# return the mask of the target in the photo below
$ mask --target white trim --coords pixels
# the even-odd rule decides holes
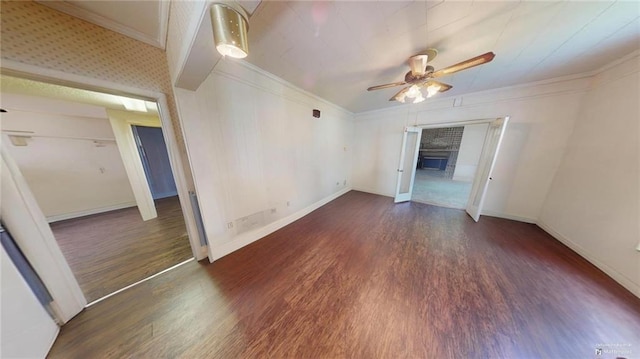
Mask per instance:
[[[98,14],[64,1],[47,1],[39,0],[35,2],[61,12],[76,18],[81,19],[96,25],[159,48],[165,49],[167,32],[167,27],[169,11],[169,1],[155,1],[160,5],[158,16],[157,36],[153,36],[130,27]]]
[[[182,159],[182,155],[177,151],[178,147],[175,131],[170,120],[167,100],[165,95],[160,92],[157,102],[159,114],[162,124],[162,132],[169,151],[168,151],[170,163],[182,211],[185,218],[185,223],[193,254],[196,260],[202,260],[208,256],[208,248],[200,244],[199,232],[196,223],[195,216],[191,202],[191,198],[189,194],[188,180],[184,168],[184,163]],[[178,103],[174,96],[174,102],[178,111]],[[177,120],[181,128],[182,127],[179,114]],[[187,157],[188,164],[190,167],[190,161]],[[185,149],[188,157],[188,150]],[[184,132],[182,132],[184,141]]]
[[[579,244],[566,237],[542,221],[538,221],[536,225],[557,240],[565,245],[585,259],[598,268],[618,283],[634,294],[636,296],[640,298],[640,286],[631,279],[603,262],[599,260]]]
[[[286,217],[282,218],[256,230],[244,233],[233,238],[231,242],[215,246],[210,243],[210,247],[214,253],[211,253],[210,262],[212,262],[229,254],[247,245],[256,241],[305,216],[315,210],[343,195],[352,190],[349,186],[296,212]]]
[[[56,112],[52,111],[48,111],[40,109],[31,109],[17,108],[10,106],[3,106],[2,108],[9,111],[14,112],[21,112],[31,114],[45,114],[57,116],[62,116],[76,119],[91,120],[103,120],[108,119],[104,114],[100,117],[96,116],[84,115],[69,114],[61,111]],[[91,104],[87,106],[106,108],[105,106],[95,105]],[[13,130],[2,129],[2,132],[10,132]],[[33,95],[24,95],[24,97],[31,96]],[[112,138],[108,139],[103,140],[115,140]],[[59,100],[62,101],[68,101],[66,100]],[[97,140],[102,140],[101,138]],[[3,63],[5,60],[2,60]],[[91,138],[92,140],[95,138]]]
[[[481,213],[482,216],[486,216],[500,218],[517,221],[527,223],[533,224],[537,224],[537,219],[533,218],[514,215],[502,212],[487,210],[482,210]]]
[[[443,122],[431,124],[418,124],[414,126],[424,129],[448,128],[451,127],[461,127],[469,125],[490,123],[496,120],[496,118],[490,118],[486,119],[482,119],[463,121]],[[507,118],[510,116],[501,116],[497,118]]]
[[[166,47],[168,34],[169,16],[170,10],[170,1],[160,1],[159,16],[159,22],[158,37],[157,41],[160,48],[166,51]]]
[[[79,211],[47,216],[46,218],[49,224],[50,223],[81,217],[107,212],[113,211],[126,208],[135,207],[137,202],[125,202],[127,203],[122,203],[108,206],[90,209]]]
[[[394,195],[392,194],[386,193],[382,193],[375,190],[353,187],[355,188],[352,188],[353,191],[357,191],[366,193],[373,194],[381,196],[388,197],[392,199],[394,198]]]
[[[595,75],[599,74],[617,66],[635,57],[636,57],[640,56],[640,49],[632,52],[611,62],[606,64],[600,68],[595,71],[593,71]]]
[[[55,333],[50,340],[50,343],[47,349],[47,354],[49,353],[55,342],[60,332],[60,325],[57,325],[57,329],[56,329]]]
[[[120,293],[139,284],[143,283],[158,276],[176,268],[181,266],[194,260],[194,258],[191,258],[170,267],[157,273],[143,279],[125,287],[118,290],[102,297],[91,302],[84,307],[87,308],[104,300],[110,297]]]

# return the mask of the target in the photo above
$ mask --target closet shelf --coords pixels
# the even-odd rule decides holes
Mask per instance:
[[[419,149],[420,151],[427,152],[455,152],[460,150],[458,149]]]

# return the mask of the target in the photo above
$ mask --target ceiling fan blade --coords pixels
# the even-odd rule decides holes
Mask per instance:
[[[496,55],[492,52],[488,52],[486,53],[453,65],[437,71],[433,73],[431,77],[435,78],[451,74],[457,72],[480,65],[487,63],[493,60]]]
[[[394,82],[396,83],[392,83],[374,86],[368,88],[367,90],[370,91],[388,88],[404,85],[407,84],[404,82]]]
[[[430,80],[421,85],[424,87],[428,87],[432,85],[435,85],[439,87],[438,93],[439,92],[445,92],[451,89],[452,87],[453,86],[444,83],[432,80]]]
[[[399,99],[399,96],[408,91],[409,87],[405,87],[397,93],[392,97],[388,100],[391,101],[398,101],[398,97]],[[400,102],[405,102],[403,101],[399,101]]]

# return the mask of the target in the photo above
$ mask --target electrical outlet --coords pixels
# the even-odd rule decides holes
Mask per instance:
[[[227,224],[227,228],[230,229],[234,228],[233,227],[233,222],[228,222]]]
[[[272,208],[270,211],[271,214],[275,214],[276,212],[276,208]]]
[[[287,207],[291,206],[290,205],[290,201],[287,201],[286,204]]]

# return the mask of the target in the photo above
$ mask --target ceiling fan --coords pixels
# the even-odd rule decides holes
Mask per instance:
[[[405,81],[373,86],[366,89],[370,91],[388,88],[405,85],[411,85],[404,88],[394,95],[389,101],[398,101],[404,103],[407,98],[414,98],[413,103],[421,102],[425,99],[419,89],[426,88],[428,98],[439,92],[445,92],[452,88],[452,86],[432,79],[444,76],[490,62],[496,56],[492,51],[466,60],[451,66],[435,71],[434,67],[426,64],[437,56],[437,50],[433,49],[428,49],[423,53],[413,56],[409,58],[408,63],[411,69],[405,76]]]

